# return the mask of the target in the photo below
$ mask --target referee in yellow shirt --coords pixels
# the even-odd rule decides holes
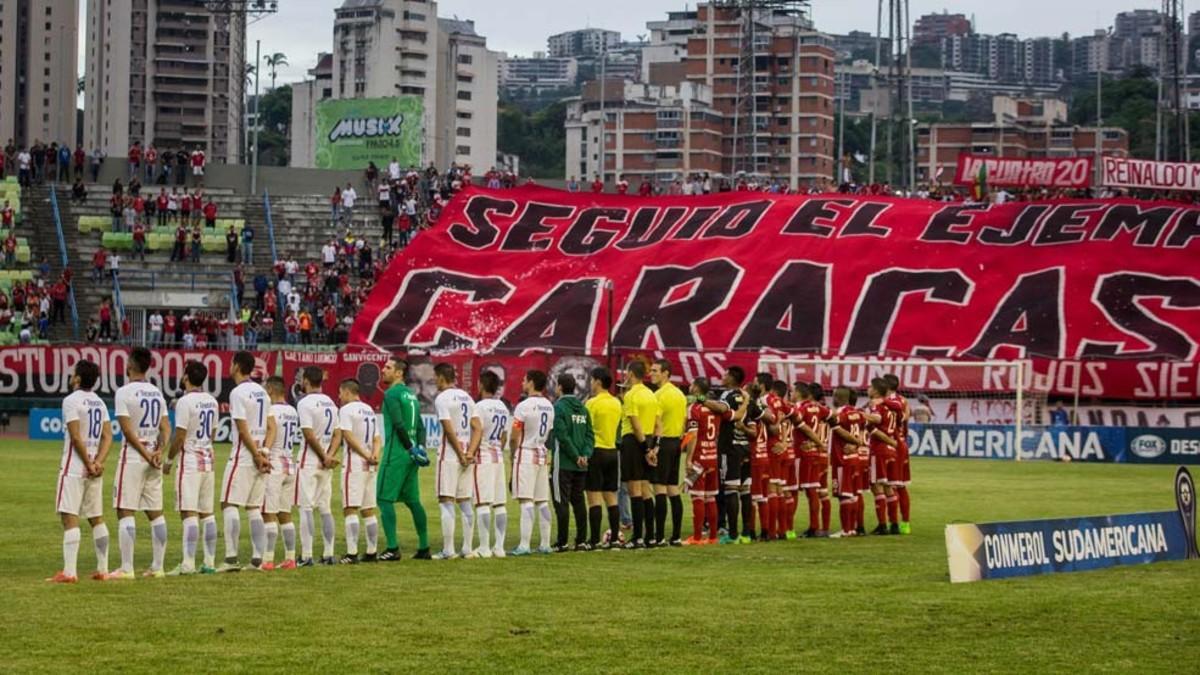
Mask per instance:
[[[594,451],[588,462],[588,470],[585,482],[585,489],[589,512],[590,547],[594,550],[600,548],[601,528],[603,513],[606,506],[611,530],[608,542],[602,548],[610,548],[619,542],[620,522],[618,503],[619,473],[620,462],[617,443],[622,415],[621,402],[610,393],[613,383],[613,376],[607,368],[597,367],[591,371],[591,396],[585,403],[590,419],[594,435]]]
[[[681,546],[680,532],[683,518],[683,504],[680,494],[680,476],[681,444],[686,422],[687,400],[683,392],[671,382],[671,363],[664,359],[658,359],[650,367],[650,377],[659,406],[661,423],[658,435],[658,464],[651,479],[654,492],[655,531],[658,537],[655,545]],[[665,531],[668,497],[671,505],[672,533],[668,543]]]
[[[657,451],[655,443],[661,421],[658,401],[654,394],[644,383],[647,368],[643,362],[635,360],[627,366],[625,376],[626,389],[622,408],[621,441],[621,480],[625,482],[630,499],[630,507],[633,523],[633,539],[625,544],[626,549],[646,548],[646,541],[655,542],[653,499],[648,480],[657,465]]]

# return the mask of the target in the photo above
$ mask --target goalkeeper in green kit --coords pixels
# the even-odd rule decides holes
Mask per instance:
[[[414,559],[430,559],[426,514],[420,500],[418,469],[429,465],[430,461],[425,449],[425,432],[416,395],[404,384],[408,363],[403,359],[393,356],[386,363],[381,374],[381,382],[386,389],[383,406],[385,444],[377,473],[377,500],[386,541],[386,549],[377,559],[381,561],[395,561],[401,558],[397,536],[395,502],[402,502],[411,511],[418,540],[418,549]]]

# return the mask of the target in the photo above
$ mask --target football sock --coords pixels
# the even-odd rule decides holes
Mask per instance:
[[[277,543],[279,532],[279,524],[276,522],[266,522],[265,529],[266,540],[263,558],[265,562],[275,563]]]
[[[520,502],[520,509],[519,538],[519,548],[526,550],[530,548],[533,526],[534,506],[532,502]]]
[[[218,537],[217,532],[217,523],[215,515],[208,515],[202,520],[204,547],[204,565],[212,568],[215,564]]]
[[[455,517],[455,506],[453,502],[440,502],[439,506],[442,536],[443,538],[443,554],[447,556],[453,555],[455,550],[454,545],[455,532],[456,528]]]
[[[183,523],[182,544],[182,548],[183,556],[182,561],[185,568],[194,568],[195,564],[195,557],[199,536],[199,519],[193,516],[184,519]]]
[[[312,557],[314,533],[314,526],[313,513],[311,509],[300,509],[300,530],[301,552],[301,558],[306,560]]]
[[[888,521],[891,524],[896,524],[899,522],[898,505],[898,497],[894,495],[886,498]]]
[[[808,488],[806,491],[809,509],[809,529],[815,530],[820,529],[818,519],[820,511],[821,505],[816,488]]]
[[[795,514],[797,506],[797,495],[793,492],[789,492],[784,498],[784,508],[783,521],[781,529],[781,533],[785,533],[794,530]]]
[[[666,539],[665,533],[667,512],[667,494],[657,494],[654,498],[655,524],[655,531],[660,541]]]
[[[752,495],[748,492],[740,493],[740,501],[742,521],[741,535],[745,536],[750,535],[753,531],[753,521],[754,515],[752,507]]]
[[[352,556],[357,555],[358,549],[359,529],[360,523],[358,515],[352,514],[344,517],[344,527],[346,550],[347,554]]]
[[[590,543],[593,547],[598,544],[600,539],[603,519],[603,508],[597,505],[589,507],[588,511],[589,525]]]
[[[121,518],[118,523],[118,528],[119,546],[121,561],[121,565],[119,569],[124,572],[132,572],[134,563],[134,552],[136,537],[136,522],[133,516]]]
[[[265,524],[260,511],[256,509],[247,512],[252,548],[252,560],[257,560],[261,561],[263,559],[266,546],[266,537]]]
[[[539,544],[543,547],[547,547],[551,545],[551,510],[548,502],[542,502],[538,505],[539,515]]]
[[[705,504],[708,522],[710,530],[709,535],[709,539],[715,540],[717,537],[717,530],[716,525],[718,518],[717,514],[718,508],[718,501],[710,498]]]
[[[692,504],[693,526],[693,538],[698,540],[702,538],[703,531],[706,512],[706,504],[702,498],[692,498]]]
[[[476,507],[476,513],[478,518],[479,540],[479,550],[484,551],[490,551],[491,547],[492,511],[491,506],[484,504]]]
[[[897,486],[896,490],[899,501],[899,507],[901,518],[903,522],[910,522],[910,500],[907,486]]]
[[[152,570],[162,570],[163,568],[166,547],[168,538],[168,532],[166,518],[161,515],[150,523],[152,534]]]
[[[475,524],[475,514],[472,504],[468,501],[458,503],[463,529],[463,542],[461,550],[465,554],[473,550],[473,544]]]
[[[280,531],[283,541],[285,556],[285,561],[295,561],[296,531],[295,524],[291,522],[280,525]]]
[[[865,527],[865,500],[861,492],[857,497],[855,510],[856,516],[855,518],[856,528]]]
[[[394,550],[398,548],[398,541],[396,527],[396,522],[395,503],[390,501],[378,500],[378,506],[387,549]]]
[[[877,519],[877,524],[886,524],[886,496],[880,494],[875,496],[874,500]]]
[[[635,542],[643,539],[643,529],[645,520],[644,513],[644,504],[642,498],[630,498],[630,508],[633,522],[632,535]]]
[[[96,570],[102,574],[107,574],[108,568],[109,534],[106,524],[101,523],[92,529],[94,547],[97,561]]]
[[[223,510],[225,555],[228,560],[236,561],[238,557],[238,545],[240,537],[240,520],[238,508],[234,506],[228,506]]]
[[[726,494],[726,507],[725,511],[727,524],[727,533],[730,538],[737,538],[738,534],[738,520],[739,510],[741,502],[739,493],[736,491],[728,491]]]
[[[378,521],[375,515],[364,518],[362,522],[365,533],[366,545],[366,554],[373,555],[377,553],[378,532]]]
[[[335,524],[332,512],[321,512],[322,523],[323,545],[323,557],[329,558],[334,556],[335,532]]]
[[[615,545],[619,542],[620,530],[620,517],[618,505],[607,506],[610,534],[610,544]]]
[[[849,499],[844,498],[839,501],[839,516],[842,532],[853,532],[856,528],[855,519],[856,517],[853,512],[856,508],[855,502]]]
[[[671,507],[672,523],[672,533],[671,540],[675,541],[680,539],[683,519],[683,498],[679,495],[670,495],[669,499]]]
[[[418,550],[429,549],[427,516],[423,506],[419,500],[405,503],[406,507],[410,510],[418,540]]]
[[[645,529],[644,536],[646,542],[658,541],[658,531],[656,527],[657,513],[654,497],[647,497],[642,499],[643,505],[643,514],[645,518]]]
[[[768,513],[772,500],[768,498],[757,497],[754,501],[755,510],[762,532],[769,535],[770,525],[771,520],[768,517]],[[750,524],[743,528],[743,534],[751,535],[755,532],[753,519],[751,519]]]
[[[829,496],[824,496],[820,498],[821,512],[821,525],[820,530],[825,532],[829,531],[831,524],[831,504]]]
[[[75,527],[64,531],[62,548],[63,552],[63,572],[66,576],[77,577],[77,559],[81,536],[79,528]]]
[[[494,546],[503,548],[505,544],[507,527],[507,510],[505,505],[493,505],[492,508],[495,531],[495,539]]]

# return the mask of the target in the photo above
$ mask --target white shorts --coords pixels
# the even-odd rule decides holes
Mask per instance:
[[[321,469],[301,468],[295,486],[295,503],[302,509],[309,510],[316,509],[323,513],[330,511],[331,507],[332,485],[332,471],[327,469]]]
[[[515,463],[513,467],[512,492],[517,500],[531,500],[535,502],[549,502],[550,488],[549,478],[550,472],[550,465],[539,465],[520,463]]]
[[[200,166],[192,165],[192,174],[195,176],[204,176],[204,167]]]
[[[475,497],[475,503],[481,505],[504,505],[507,501],[507,495],[504,465],[500,463],[488,463],[473,465],[473,485]]]
[[[60,476],[56,492],[56,512],[89,519],[98,517],[103,514],[102,492],[103,483],[102,478],[92,478],[68,475],[60,472]]]
[[[225,470],[221,501],[227,504],[248,508],[261,508],[263,502],[267,475],[259,471],[253,464],[243,465],[228,463]]]
[[[133,511],[161,511],[163,507],[162,486],[162,471],[144,463],[121,462],[118,466],[114,487],[113,500],[114,508]]]
[[[472,495],[472,474],[470,465],[465,467],[457,462],[439,460],[437,468],[437,497],[444,498],[469,499]]]
[[[373,471],[347,471],[343,468],[342,475],[342,496],[343,508],[372,509],[377,507],[376,494],[376,483],[377,473]]]
[[[178,511],[184,511],[209,514],[214,513],[214,473],[210,471],[200,471],[193,469],[187,469],[181,464],[175,481],[176,487],[175,504]]]
[[[290,513],[295,505],[297,476],[293,474],[287,474],[273,471],[266,479],[264,503],[264,514]]]

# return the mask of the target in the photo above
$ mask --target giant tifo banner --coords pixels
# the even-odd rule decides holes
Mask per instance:
[[[1101,162],[1102,172],[1102,182],[1104,186],[1136,189],[1194,191],[1200,190],[1200,163],[1165,162],[1113,157],[1104,157]]]
[[[1002,158],[984,155],[960,154],[953,183],[960,185],[972,185],[983,178],[988,186],[1013,187],[1082,188],[1089,186],[1092,175],[1092,157],[1081,157],[1046,159]]]
[[[83,359],[99,364],[101,376],[96,392],[110,398],[126,381],[125,375],[129,351],[127,347],[90,345],[85,346],[36,346],[0,347],[0,395],[30,398],[60,398],[71,392],[70,381],[76,364]],[[229,351],[152,349],[152,365],[147,379],[161,389],[169,401],[183,394],[183,371],[186,363],[194,359],[207,367],[209,374],[205,389],[217,398],[224,408],[234,386],[231,369],[234,352]],[[256,377],[276,372],[276,354],[272,352],[256,353]]]
[[[1196,398],[1200,393],[1197,339],[1200,335],[1200,283],[1195,262],[1200,243],[1200,208],[1125,200],[1079,200],[981,205],[839,195],[777,196],[743,193],[661,198],[566,193],[534,186],[508,191],[466,190],[452,201],[437,224],[394,260],[361,311],[351,333],[352,344],[435,353],[524,354],[539,352],[603,355],[610,333],[614,351],[676,354],[707,372],[764,354],[877,355],[971,359],[1028,357],[1033,360],[1034,385],[1044,391],[1073,391],[1078,382],[1088,397],[1144,399]]]
[[[320,102],[316,104],[316,147],[314,160],[316,168],[342,170],[363,170],[369,162],[374,162],[382,171],[394,157],[403,166],[414,166],[420,164],[424,125],[424,104],[421,96],[401,96],[396,97],[365,99],[333,99]]]

